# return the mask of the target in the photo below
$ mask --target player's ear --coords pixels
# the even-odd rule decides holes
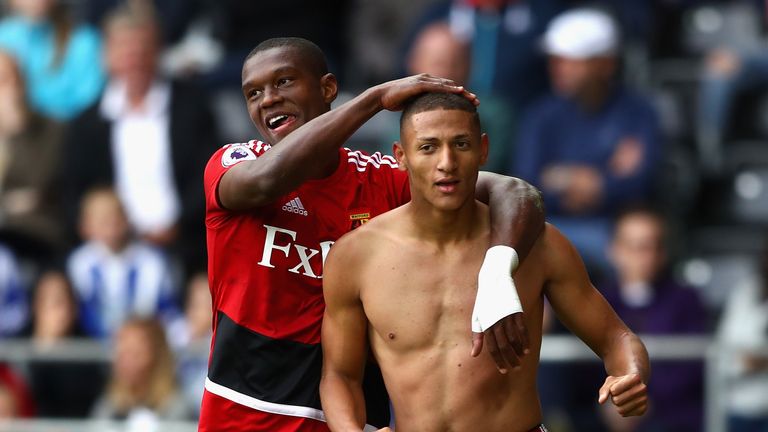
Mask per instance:
[[[403,171],[407,170],[407,162],[405,157],[405,153],[402,147],[402,143],[396,140],[393,144],[393,149],[392,149],[394,157],[397,161],[399,169]]]
[[[489,139],[487,134],[482,132],[480,141],[481,149],[481,165],[485,164],[487,160],[489,152]]]
[[[325,103],[329,104],[335,100],[337,96],[338,92],[338,86],[336,77],[331,73],[326,73],[321,79],[321,88],[323,96]]]

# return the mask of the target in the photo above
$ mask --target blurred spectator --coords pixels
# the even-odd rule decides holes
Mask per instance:
[[[172,44],[177,42],[183,35],[198,10],[199,6],[204,0],[89,0],[87,1],[77,2],[77,6],[86,21],[95,26],[100,26],[106,17],[122,3],[130,2],[134,3],[149,2],[156,8],[161,24],[162,40],[164,44]]]
[[[63,230],[56,193],[56,177],[60,154],[61,129],[58,124],[30,110],[27,105],[23,78],[13,58],[4,52],[0,52],[0,228],[7,239],[21,248],[32,242],[39,244],[41,248],[50,253],[63,246]]]
[[[364,89],[398,77],[400,66],[397,61],[401,48],[404,43],[404,38],[414,19],[413,12],[422,10],[434,0],[395,0],[381,1],[355,0],[351,8],[350,24],[347,29],[347,36],[350,42],[350,69],[355,72],[349,75],[345,82],[352,85],[356,88]]]
[[[29,362],[27,368],[30,386],[37,406],[37,415],[41,417],[86,417],[103,386],[105,380],[99,363],[78,361],[74,362],[41,359]],[[71,285],[64,272],[56,269],[51,269],[43,272],[34,288],[32,312],[32,321],[27,333],[39,350],[55,350],[58,343],[67,341],[71,338],[85,336],[78,322],[77,301]]]
[[[450,79],[462,85],[466,85],[470,70],[470,57],[469,46],[453,35],[447,22],[435,22],[425,27],[417,37],[407,58],[408,75],[424,73]],[[478,108],[483,130],[490,138],[489,158],[482,170],[498,172],[505,170],[513,145],[515,118],[511,107],[501,98],[489,94],[480,96],[481,103]],[[370,151],[379,151],[385,154],[391,154],[393,142],[400,139],[399,112],[386,112],[378,115],[387,117],[390,124],[390,133],[384,133],[378,148],[364,149]]]
[[[181,347],[192,345],[202,341],[209,342],[212,329],[212,306],[210,289],[208,283],[208,275],[204,272],[197,272],[192,275],[188,282],[186,292],[186,301],[184,307],[184,319],[178,322],[182,325],[173,329],[173,336],[172,345]]]
[[[666,57],[680,57],[685,54],[683,47],[685,25],[684,16],[689,9],[704,3],[712,3],[712,0],[629,0],[615,1],[601,0],[597,1],[585,0],[570,0],[571,5],[599,6],[608,10],[616,18],[620,25],[624,41],[622,53],[627,54],[626,49],[641,48],[644,54],[653,58]],[[638,71],[627,71],[628,75]],[[648,67],[646,63],[642,66]]]
[[[106,61],[109,71],[109,82],[100,100],[71,123],[65,143],[65,179],[68,183],[69,217],[74,220],[76,207],[86,190],[97,185],[112,184],[124,205],[130,224],[143,239],[156,245],[171,247],[182,257],[187,266],[204,262],[204,199],[201,190],[202,174],[208,158],[216,147],[216,127],[207,97],[193,86],[176,81],[170,82],[158,75],[157,64],[160,47],[157,21],[154,12],[143,2],[125,3],[111,14],[105,23]]]
[[[218,65],[222,56],[222,49],[215,42],[211,33],[212,21],[210,14],[206,13],[205,4],[211,5],[211,0],[90,0],[77,3],[77,8],[87,21],[95,25],[100,25],[109,14],[123,3],[132,3],[137,7],[153,7],[157,12],[160,30],[161,45],[165,47],[162,54],[161,69],[171,77],[193,77]]]
[[[144,243],[132,239],[130,229],[118,197],[110,188],[98,188],[89,192],[83,199],[80,225],[84,244],[74,250],[68,258],[67,269],[80,300],[80,316],[86,334],[97,337],[108,337],[131,315],[163,317],[169,325],[181,315],[175,302],[173,279],[168,261],[160,251]]]
[[[652,210],[644,208],[634,208],[623,213],[617,219],[609,254],[616,273],[616,279],[601,285],[601,291],[617,313],[635,333],[650,335],[678,335],[705,334],[707,327],[708,315],[698,294],[692,287],[678,285],[667,272],[668,255],[665,241],[666,235],[665,222],[659,214]],[[704,378],[703,364],[699,361],[652,361],[653,372],[648,385],[651,410],[644,416],[628,419],[620,418],[614,411],[602,409],[611,431],[649,431],[696,432],[702,430]]]
[[[97,97],[104,83],[104,73],[100,59],[102,46],[99,34],[93,28],[75,23],[70,15],[65,2],[58,0],[9,0],[10,15],[0,22],[0,47],[10,52],[16,57],[29,89],[27,94],[32,108],[44,115],[63,120],[72,118],[92,103]]]
[[[418,35],[407,58],[409,74],[425,73],[451,79],[466,86],[470,75],[470,47],[455,36],[446,22],[438,22],[425,27],[422,33]],[[489,134],[490,144],[488,159],[482,169],[500,173],[504,171],[514,143],[515,119],[513,110],[507,101],[492,92],[480,95],[481,103],[478,109],[484,133]]]
[[[471,52],[471,72],[467,87],[473,92],[481,96],[492,94],[505,100],[515,111],[520,112],[545,92],[548,86],[545,60],[538,48],[538,41],[551,18],[563,9],[563,0],[442,0],[426,9],[406,38],[406,51],[410,51],[417,37],[428,25],[437,21],[446,21],[457,38],[469,44]]]
[[[186,420],[189,416],[184,401],[179,393],[175,377],[174,358],[166,339],[165,333],[160,323],[152,319],[133,318],[125,322],[115,335],[115,349],[111,377],[104,393],[94,406],[93,417],[101,419],[126,420],[129,431],[156,430],[156,423],[161,420]]]
[[[65,339],[73,337],[81,337],[85,335],[78,321],[78,308],[76,296],[70,283],[65,273],[58,270],[51,269],[43,271],[33,288],[31,318],[28,329],[24,332],[37,346],[42,347],[50,346]]]
[[[768,50],[765,46],[764,30],[768,27],[768,4],[763,0],[729,0],[702,7],[699,16],[708,15],[718,21],[714,28],[707,28],[712,35],[708,43],[702,43],[700,49],[707,50],[701,71],[698,104],[695,111],[696,118],[695,131],[701,165],[711,174],[722,174],[725,141],[735,136],[742,137],[765,130],[765,122],[761,125],[756,124],[759,99],[753,96],[757,95],[763,98],[768,87]],[[700,28],[704,20],[698,19]],[[697,29],[706,36],[704,29]]]
[[[629,203],[646,199],[652,187],[654,171],[660,159],[661,141],[656,114],[648,101],[625,88],[616,79],[618,61],[616,56],[619,48],[618,31],[612,19],[601,11],[592,9],[575,9],[558,16],[550,25],[544,39],[545,50],[549,55],[550,76],[556,93],[540,101],[524,116],[511,174],[525,179],[542,189],[550,220],[570,238],[592,269],[608,269],[605,250],[609,240],[611,213]]]
[[[188,284],[184,319],[181,326],[171,329],[171,343],[179,350],[177,364],[178,373],[183,394],[190,411],[197,416],[200,410],[205,381],[208,369],[208,353],[212,331],[212,303],[207,274],[203,272],[193,274]]]
[[[742,52],[727,48],[720,48],[708,54],[705,62],[698,103],[696,127],[696,137],[702,166],[712,173],[718,173],[722,167],[724,154],[723,146],[730,124],[735,102],[750,90],[764,90],[768,83],[768,51],[750,52]]]
[[[15,257],[10,249],[0,243],[0,337],[14,336],[22,329],[27,320],[28,312],[28,296],[26,290],[22,284],[19,268]]]
[[[24,381],[18,374],[5,364],[0,363],[0,424],[3,419],[24,418],[32,417],[35,413],[35,405],[30,393]]]
[[[761,277],[753,283],[745,283],[734,288],[726,304],[719,326],[717,337],[722,347],[722,370],[727,380],[725,397],[729,431],[746,431],[763,432],[768,430],[768,241],[762,254]]]

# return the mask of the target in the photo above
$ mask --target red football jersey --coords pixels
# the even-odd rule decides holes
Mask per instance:
[[[200,430],[275,431],[303,431],[326,430],[318,393],[322,353],[319,345],[324,304],[322,292],[323,263],[331,246],[339,237],[375,216],[407,202],[410,198],[406,174],[398,169],[394,158],[378,154],[368,155],[347,149],[339,149],[340,163],[335,172],[326,179],[307,181],[296,190],[263,207],[245,211],[229,211],[220,206],[217,196],[218,182],[229,168],[245,160],[254,160],[270,148],[268,144],[255,140],[245,144],[230,144],[217,151],[210,160],[205,171],[206,217],[209,277],[215,319],[208,376],[200,419]]]

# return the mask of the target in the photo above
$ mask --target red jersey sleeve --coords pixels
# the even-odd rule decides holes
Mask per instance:
[[[398,206],[402,205],[410,201],[411,197],[409,183],[407,173],[402,170],[398,169],[393,171],[392,178],[393,176],[393,189],[395,192]]]
[[[341,151],[341,157],[354,166],[357,172],[371,180],[372,184],[378,185],[386,190],[387,200],[393,208],[397,207],[410,201],[410,189],[407,174],[404,170],[400,170],[396,160],[393,156],[387,155],[382,155],[379,151],[369,155],[361,151],[344,148]]]
[[[257,140],[253,140],[247,143],[227,144],[215,152],[209,160],[206,166],[204,176],[204,184],[206,204],[206,223],[219,212],[225,211],[220,202],[217,191],[219,183],[224,174],[232,167],[244,161],[257,159],[261,155],[270,148],[270,145]]]

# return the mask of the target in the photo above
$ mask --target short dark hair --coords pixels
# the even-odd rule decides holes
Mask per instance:
[[[467,112],[473,114],[473,122],[480,132],[480,121],[476,106],[464,96],[455,93],[433,92],[429,92],[420,94],[409,99],[404,105],[400,120],[400,125],[401,131],[406,121],[412,116],[419,113],[437,110],[457,110]]]
[[[143,28],[148,27],[154,30],[158,38],[162,38],[161,23],[157,15],[157,11],[151,2],[125,2],[120,4],[110,11],[103,20],[103,32],[107,34],[117,29],[124,28]]]
[[[656,220],[661,225],[665,225],[665,217],[660,209],[652,204],[647,202],[639,201],[641,202],[633,202],[619,209],[615,217],[615,222],[617,223],[626,218],[636,216],[645,216]]]
[[[310,41],[299,37],[282,37],[268,39],[260,43],[248,54],[243,63],[245,64],[250,58],[261,52],[275,48],[288,48],[297,50],[300,54],[300,56],[317,76],[322,77],[328,73],[327,61],[323,52],[317,45]]]

